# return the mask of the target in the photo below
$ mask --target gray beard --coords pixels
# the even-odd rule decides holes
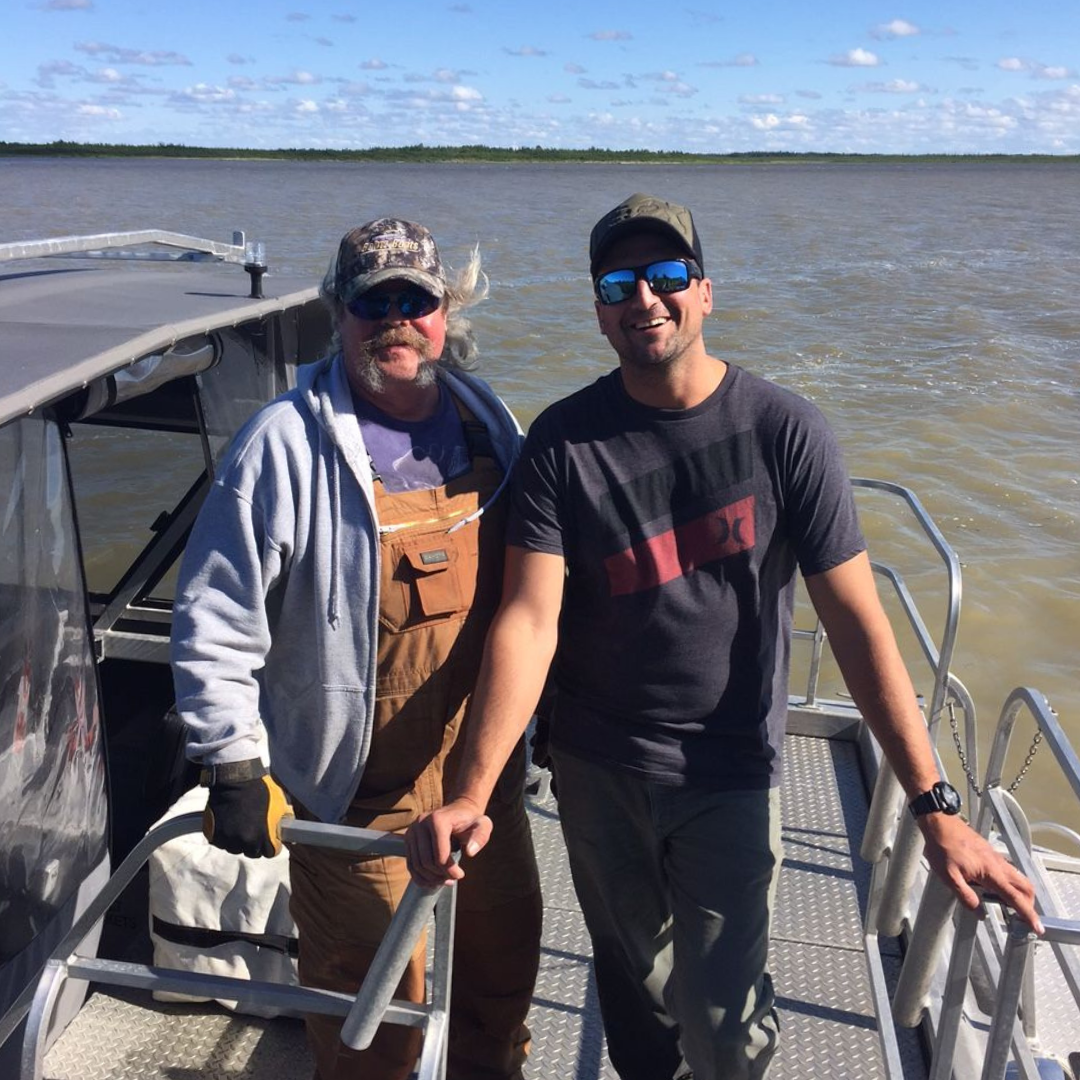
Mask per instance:
[[[385,388],[386,378],[377,360],[371,355],[362,355],[352,367],[353,374],[364,389],[373,394],[381,394]],[[425,388],[435,384],[437,377],[437,362],[426,358],[419,366],[412,384],[418,388]]]
[[[381,394],[385,388],[386,378],[375,355],[383,346],[391,344],[405,344],[415,349],[422,359],[412,384],[418,388],[424,388],[433,385],[436,379],[436,368],[437,360],[433,361],[429,354],[430,342],[411,327],[406,326],[385,330],[360,346],[352,366],[353,373],[364,389],[373,394]]]

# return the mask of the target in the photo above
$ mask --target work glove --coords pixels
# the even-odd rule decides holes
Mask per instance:
[[[255,760],[208,767],[204,770],[203,779],[209,787],[209,796],[203,819],[203,833],[211,844],[232,853],[255,857],[272,857],[281,851],[280,823],[283,816],[293,812],[283,790],[268,773],[261,761]]]

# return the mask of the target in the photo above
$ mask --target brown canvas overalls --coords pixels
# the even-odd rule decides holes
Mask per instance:
[[[450,533],[448,529],[486,503],[503,478],[489,446],[472,454],[472,471],[439,488],[388,494],[376,479],[376,508],[380,527],[400,526],[381,535],[380,623],[373,738],[362,782],[344,821],[350,825],[395,831],[404,829],[422,813],[441,806],[464,740],[459,738],[480,663],[484,639],[500,594],[506,495],[501,496],[481,517]],[[537,973],[541,917],[539,883],[523,798],[524,746],[518,745],[487,810],[495,825],[489,845],[465,866],[466,876],[458,885],[449,1042],[448,1080],[519,1080],[530,1037],[525,1022]],[[409,881],[404,859],[354,856],[307,847],[291,848],[292,910],[299,932],[301,983],[355,993]],[[352,1052],[340,1042],[340,1021],[309,1015],[307,1026],[320,1080],[398,1080],[409,1076],[419,1051],[421,1035],[413,1029],[384,1023],[368,1051]],[[425,992],[425,951],[420,943],[394,996],[422,1002]],[[484,429],[466,415],[466,431]]]

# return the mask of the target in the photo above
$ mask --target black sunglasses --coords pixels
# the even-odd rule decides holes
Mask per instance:
[[[357,318],[370,321],[380,321],[386,318],[392,307],[396,307],[401,316],[406,319],[420,319],[432,313],[440,306],[440,300],[427,291],[417,287],[412,287],[396,293],[365,293],[355,298],[346,305],[348,310]]]
[[[652,292],[659,294],[675,293],[688,289],[691,279],[702,279],[704,273],[694,260],[679,259],[658,261],[644,266],[612,270],[595,279],[595,293],[599,302],[604,305],[618,304],[630,298],[635,293],[638,280],[645,280]]]

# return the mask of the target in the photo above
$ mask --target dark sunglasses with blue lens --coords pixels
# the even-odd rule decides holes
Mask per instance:
[[[643,266],[610,270],[594,280],[596,299],[603,305],[618,304],[630,298],[635,293],[638,280],[644,280],[652,292],[658,294],[668,294],[687,290],[692,279],[703,279],[702,270],[694,260],[678,259],[657,261]]]
[[[355,317],[370,321],[380,321],[387,317],[392,307],[395,307],[403,319],[419,319],[431,314],[440,306],[440,300],[425,290],[418,287],[411,287],[397,292],[369,292],[356,297],[346,305],[348,309]]]

